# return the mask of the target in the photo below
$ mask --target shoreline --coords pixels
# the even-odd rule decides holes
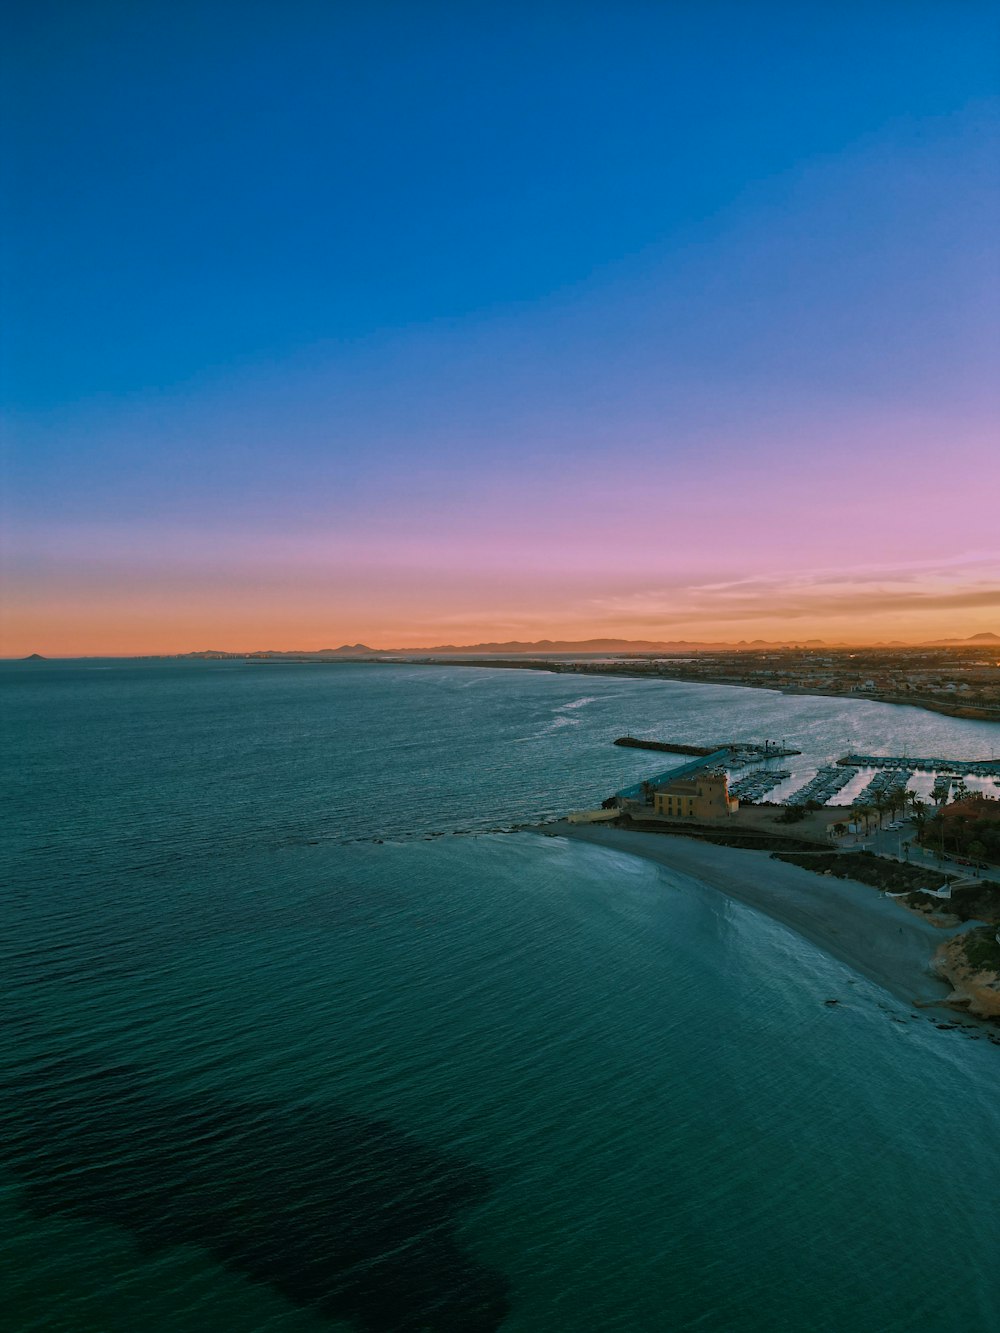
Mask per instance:
[[[246,665],[341,665],[455,667],[541,671],[553,674],[571,674],[632,679],[670,681],[707,686],[714,685],[788,695],[879,703],[911,708],[957,719],[1000,724],[1000,707],[985,707],[904,694],[861,692],[855,689],[836,689],[790,684],[768,684],[723,676],[711,677],[661,669],[654,672],[631,669],[627,666],[599,666],[588,663],[566,662],[534,657],[520,658],[463,657],[449,658],[407,657],[403,655],[379,656],[312,657],[308,655],[283,657],[261,657],[233,653],[222,659],[195,657],[195,660],[237,660]]]
[[[900,707],[907,707],[964,720],[1000,723],[1000,712],[917,697],[818,688],[793,685],[768,685],[722,677],[710,678],[678,672],[659,670],[655,673],[604,668],[583,664],[548,662],[543,659],[515,660],[487,658],[481,661],[466,659],[451,661],[444,659],[424,659],[405,663],[409,665],[439,666],[463,666],[483,668],[547,671],[556,674],[594,675],[647,680],[670,680],[688,684],[715,685],[789,695],[824,698],[841,698],[854,701],[882,703]],[[398,664],[403,660],[388,662],[384,659],[360,659],[371,661],[375,664]]]
[[[944,1007],[953,988],[936,972],[933,959],[942,944],[965,932],[966,927],[937,928],[860,881],[823,876],[797,866],[771,859],[769,852],[719,846],[676,835],[642,832],[597,825],[572,825],[561,821],[534,828],[541,835],[563,837],[638,857],[690,877],[779,922],[908,1005]]]

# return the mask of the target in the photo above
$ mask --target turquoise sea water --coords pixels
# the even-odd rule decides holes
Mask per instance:
[[[611,747],[626,729],[694,739],[786,737],[821,759],[848,749],[988,755],[995,744],[989,727],[887,706],[709,687],[495,670],[89,662],[2,666],[4,803],[0,1164],[3,1252],[0,1309],[13,1329],[110,1330],[832,1330],[966,1330],[999,1324],[1000,1050],[971,1030],[943,1031],[779,925],[684,877],[602,849],[494,829],[584,804],[665,765],[663,757]]]

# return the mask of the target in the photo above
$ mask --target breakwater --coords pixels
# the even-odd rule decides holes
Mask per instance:
[[[736,763],[749,763],[772,758],[797,755],[802,752],[767,741],[763,744],[751,742],[727,742],[701,746],[669,741],[662,741],[637,737],[627,736],[616,738],[613,743],[618,746],[701,757],[715,754],[721,750],[728,750]]]
[[[645,799],[648,793],[679,777],[689,776],[714,765],[718,767],[725,764],[728,758],[729,752],[725,747],[691,760],[687,763],[646,779],[641,780],[616,793],[619,800],[634,800]]]
[[[613,743],[617,746],[703,757],[713,753],[721,747],[717,746],[698,746],[666,741],[650,740],[627,736],[614,739]]]

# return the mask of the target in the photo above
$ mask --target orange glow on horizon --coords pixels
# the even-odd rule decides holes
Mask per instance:
[[[492,643],[613,639],[654,642],[734,643],[755,641],[801,643],[811,640],[856,646],[895,642],[913,645],[941,639],[962,639],[998,628],[996,618],[937,616],[887,622],[884,616],[860,620],[756,620],[749,624],[704,621],[696,624],[663,621],[661,625],[622,620],[600,622],[536,615],[517,621],[468,620],[443,626],[431,617],[416,622],[312,617],[271,608],[251,615],[220,606],[215,610],[131,608],[119,612],[107,606],[92,610],[65,606],[54,616],[48,607],[5,617],[0,640],[0,657],[16,660],[37,652],[46,658],[168,656],[211,650],[236,653],[266,651],[316,651],[359,643],[378,650],[411,650]]]

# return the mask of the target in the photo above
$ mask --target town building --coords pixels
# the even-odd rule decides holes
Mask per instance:
[[[734,813],[739,807],[738,800],[729,796],[728,779],[724,772],[700,772],[688,776],[675,778],[657,789],[654,795],[654,808],[656,813],[674,818],[690,819],[696,821],[724,818]]]

